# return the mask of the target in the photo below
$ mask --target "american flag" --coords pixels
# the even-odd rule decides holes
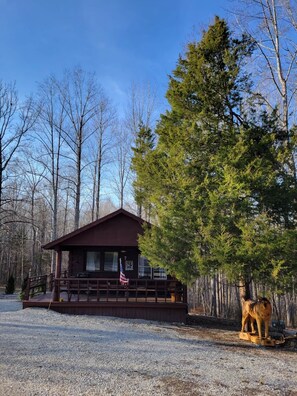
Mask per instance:
[[[121,286],[122,285],[128,285],[129,283],[129,279],[127,279],[123,271],[123,269],[121,259],[120,260],[120,278],[119,278]]]

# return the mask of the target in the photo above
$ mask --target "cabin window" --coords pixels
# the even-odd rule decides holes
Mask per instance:
[[[151,279],[152,277],[152,268],[149,266],[148,259],[142,256],[139,256],[138,275],[139,278],[144,278]]]
[[[162,268],[153,268],[153,278],[156,279],[167,279],[167,275],[165,270]]]
[[[138,275],[139,278],[154,279],[167,279],[167,275],[165,270],[161,268],[152,268],[150,267],[148,259],[142,256],[139,256]]]
[[[104,257],[104,271],[115,272],[119,271],[118,270],[118,252],[105,252]]]
[[[88,251],[87,254],[86,267],[86,271],[100,271],[100,252],[92,251]]]

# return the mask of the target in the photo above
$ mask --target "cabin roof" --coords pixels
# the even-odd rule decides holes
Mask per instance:
[[[139,217],[123,209],[120,209],[103,217],[57,239],[48,243],[43,246],[44,249],[58,249],[64,247],[102,246],[138,246],[138,236],[143,233],[143,227],[144,223],[149,224]]]

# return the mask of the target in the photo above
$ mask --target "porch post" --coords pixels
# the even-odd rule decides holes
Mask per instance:
[[[56,279],[61,277],[61,270],[62,256],[62,252],[60,248],[58,248],[56,252],[56,264],[55,268],[54,287],[54,296],[53,300],[55,301],[59,301],[60,297],[60,286],[59,282],[56,281]]]

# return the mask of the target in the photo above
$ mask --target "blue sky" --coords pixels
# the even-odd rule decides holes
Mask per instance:
[[[214,15],[225,16],[224,8],[231,4],[226,0],[50,0],[0,0],[0,33],[1,45],[0,78],[5,81],[15,81],[20,94],[24,95],[35,91],[37,82],[40,82],[52,73],[58,76],[66,69],[78,65],[88,71],[95,72],[100,83],[109,97],[113,99],[115,104],[121,106],[132,82],[142,84],[149,82],[156,87],[160,97],[164,97],[167,88],[168,76],[175,67],[179,55],[187,42],[193,38],[193,32],[199,31],[213,21]]]

